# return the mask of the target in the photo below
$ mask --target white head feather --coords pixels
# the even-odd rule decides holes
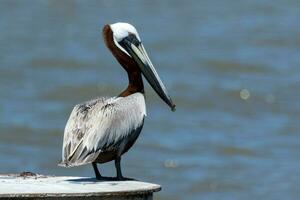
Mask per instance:
[[[118,42],[119,42],[128,36],[130,35],[128,34],[134,34],[141,43],[141,40],[139,36],[139,35],[134,26],[128,23],[119,22],[117,23],[111,24],[110,27],[113,33],[113,37],[115,45],[119,48],[129,56],[131,57],[127,51],[122,47],[120,45]]]
[[[138,39],[140,41],[141,41],[139,35],[134,26],[128,23],[119,22],[117,23],[111,24],[110,26],[113,32],[114,38],[115,38],[117,42],[119,42],[130,34],[134,34]]]

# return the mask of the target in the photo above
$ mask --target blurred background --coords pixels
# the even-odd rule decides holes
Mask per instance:
[[[136,144],[123,158],[123,171],[126,176],[163,185],[163,190],[155,195],[156,199],[300,199],[299,183],[300,117],[300,36],[300,0],[255,0],[236,1],[232,0],[216,1],[207,0],[197,1],[82,1],[68,0],[31,1],[2,0],[0,7],[0,173],[16,173],[27,171],[44,174],[84,176],[94,176],[91,165],[68,169],[56,167],[60,159],[64,126],[74,105],[99,96],[115,96],[126,87],[128,77],[104,45],[101,34],[103,25],[120,21],[132,23],[137,29],[153,63],[177,105],[177,111],[173,114],[146,83],[147,110],[148,115],[142,132]],[[115,170],[113,162],[99,166],[104,175],[115,176]]]

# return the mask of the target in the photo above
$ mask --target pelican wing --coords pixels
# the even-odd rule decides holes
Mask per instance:
[[[146,114],[144,95],[140,93],[136,93],[126,97],[100,98],[83,103],[75,106],[70,116],[65,128],[62,155],[62,162],[58,165],[67,166],[75,166],[93,162],[98,157],[99,153],[116,149],[120,147],[122,141],[134,131],[140,127]]]

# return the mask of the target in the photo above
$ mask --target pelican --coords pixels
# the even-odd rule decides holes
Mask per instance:
[[[104,179],[97,167],[97,163],[104,163],[115,160],[116,176],[116,180],[124,180],[121,170],[121,156],[131,148],[137,139],[142,129],[146,114],[145,95],[142,77],[142,73],[149,83],[162,100],[175,112],[175,105],[172,101],[166,89],[148,56],[146,51],[141,42],[139,35],[134,26],[130,24],[118,22],[113,24],[105,25],[103,29],[103,38],[107,47],[127,73],[129,82],[128,87],[117,96],[108,98],[98,98],[76,105],[72,111],[65,127],[64,133],[62,153],[62,160],[59,165],[65,167],[70,167],[83,165],[91,163],[95,173],[96,179],[100,180]]]

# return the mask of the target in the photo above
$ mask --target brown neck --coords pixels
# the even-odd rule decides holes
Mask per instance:
[[[130,57],[116,46],[113,40],[113,33],[109,25],[105,25],[103,29],[103,37],[106,45],[110,50],[114,56],[125,70],[128,74],[129,83],[128,86],[119,96],[123,97],[128,96],[134,93],[139,92],[144,93],[144,88],[142,79],[141,72],[136,62]]]

